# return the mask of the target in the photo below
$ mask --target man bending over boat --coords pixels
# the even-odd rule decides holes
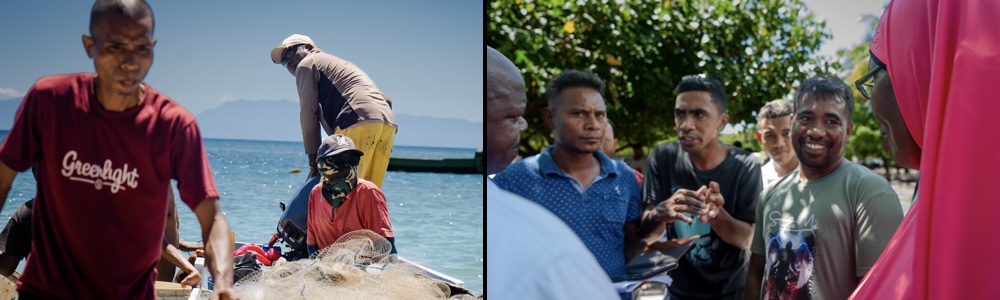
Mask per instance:
[[[394,118],[391,99],[379,89],[371,78],[357,66],[349,61],[322,51],[308,36],[293,34],[284,40],[279,46],[272,49],[270,55],[272,62],[285,68],[294,76],[300,104],[300,122],[302,137],[310,168],[307,178],[312,178],[320,171],[316,162],[317,155],[315,151],[320,142],[321,130],[327,134],[342,134],[352,138],[366,155],[357,168],[356,175],[372,182],[380,188],[386,172],[393,143],[398,127]]]
[[[0,147],[0,210],[6,200],[16,173],[33,167],[38,168],[39,193],[33,206],[34,214],[41,217],[32,223],[32,253],[18,284],[19,299],[154,299],[155,267],[159,258],[167,212],[167,192],[172,178],[178,181],[180,199],[195,212],[201,226],[208,268],[214,279],[213,298],[238,299],[233,290],[233,247],[230,241],[230,229],[218,203],[219,193],[216,189],[196,120],[187,110],[143,81],[153,61],[154,14],[148,4],[141,0],[99,0],[92,6],[89,34],[81,37],[86,54],[93,60],[96,73],[81,73],[50,76],[39,79],[24,96],[10,132]]]
[[[386,238],[392,245],[391,253],[397,253],[387,207],[385,196],[375,184],[358,176],[358,164],[365,153],[357,149],[350,138],[341,134],[335,134],[324,139],[318,150],[317,166],[322,179],[310,192],[308,206],[307,229],[307,248],[310,255],[332,244],[345,233],[362,229],[368,229]]]

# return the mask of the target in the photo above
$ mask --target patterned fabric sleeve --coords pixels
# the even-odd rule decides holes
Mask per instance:
[[[631,224],[638,224],[640,219],[643,207],[641,195],[641,190],[639,184],[635,179],[635,174],[630,167],[623,163],[621,163],[619,169],[620,178],[627,182],[630,187],[630,196],[628,199],[629,203],[625,222],[626,225]]]

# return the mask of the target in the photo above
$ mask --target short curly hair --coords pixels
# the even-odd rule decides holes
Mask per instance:
[[[794,110],[797,111],[799,105],[807,95],[820,96],[818,95],[829,96],[834,96],[845,102],[846,110],[846,121],[850,122],[852,119],[854,105],[853,100],[853,93],[850,87],[842,80],[834,76],[827,74],[819,74],[808,79],[802,83],[795,97],[794,106]]]
[[[792,104],[788,101],[781,99],[777,99],[779,100],[774,100],[767,103],[762,107],[758,113],[757,118],[759,122],[764,119],[772,119],[780,117],[784,117],[792,115],[794,113]]]
[[[688,75],[683,77],[681,81],[675,89],[676,96],[689,91],[701,91],[708,92],[711,97],[712,103],[716,105],[719,110],[720,115],[727,112],[725,89],[720,81],[713,76],[701,75]]]
[[[567,89],[577,87],[588,87],[594,89],[603,95],[605,87],[605,83],[597,75],[590,73],[574,70],[566,70],[552,79],[549,83],[547,89],[547,103],[550,109],[554,110],[556,106],[560,94]]]

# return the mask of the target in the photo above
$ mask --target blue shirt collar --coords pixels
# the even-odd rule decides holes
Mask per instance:
[[[558,168],[552,157],[552,152],[554,148],[554,145],[548,145],[539,155],[538,163],[539,167],[539,172],[544,176],[552,174],[564,176],[568,176]],[[599,177],[605,178],[612,174],[618,177],[618,172],[615,166],[615,162],[609,158],[601,151],[598,151],[593,154],[599,161],[601,170],[600,171]]]

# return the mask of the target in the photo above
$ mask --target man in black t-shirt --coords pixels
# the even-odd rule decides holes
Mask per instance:
[[[741,299],[747,270],[748,246],[752,238],[756,204],[761,190],[760,163],[749,151],[719,143],[718,136],[727,123],[725,90],[719,81],[701,76],[686,76],[676,89],[675,119],[679,137],[678,141],[658,145],[649,156],[642,191],[646,212],[643,218],[666,222],[666,236],[671,239],[699,236],[690,250],[680,259],[678,268],[670,273],[673,280],[664,299]]]

